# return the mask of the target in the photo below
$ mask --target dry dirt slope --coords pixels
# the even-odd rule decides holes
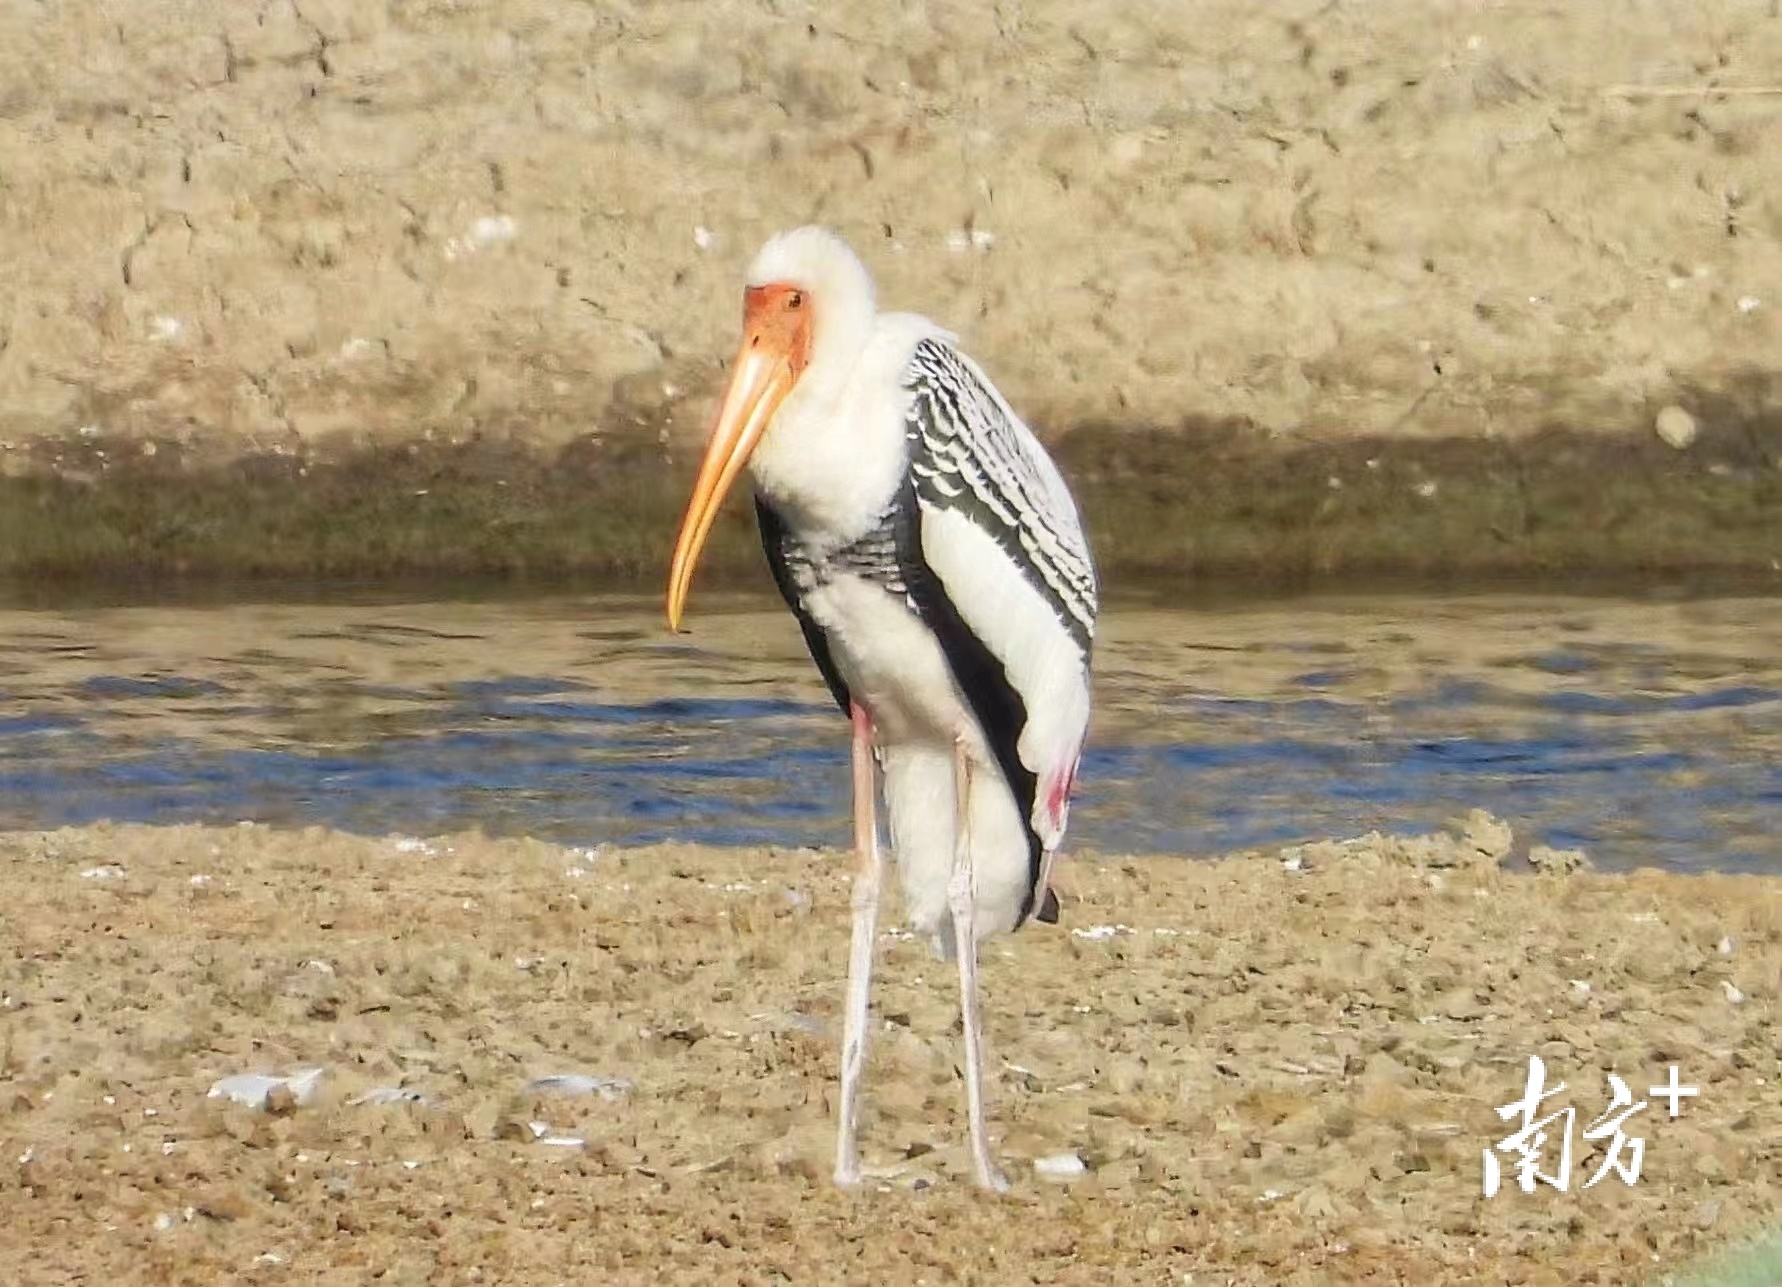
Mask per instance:
[[[1754,878],[1503,874],[1488,860],[1501,834],[1478,819],[1466,837],[1309,846],[1293,871],[1274,854],[1214,862],[1079,858],[1067,868],[1065,924],[1001,943],[987,960],[997,1141],[1018,1182],[1007,1199],[982,1198],[964,1184],[949,981],[916,944],[888,938],[866,1140],[884,1185],[846,1196],[825,1183],[836,1010],[845,958],[846,860],[834,854],[677,849],[584,852],[464,836],[401,843],[266,829],[102,828],[0,837],[8,899],[0,1111],[0,1279],[10,1283],[963,1282],[1630,1284],[1775,1217],[1782,1135],[1775,1005],[1782,982],[1782,882]],[[1642,1097],[1673,1063],[1701,1092],[1674,1121],[1653,1107],[1628,1123],[1648,1143],[1639,1184],[1578,1188],[1600,1159],[1582,1144],[1570,1192],[1480,1194],[1481,1151],[1507,1131],[1492,1109],[1516,1097],[1536,1052],[1587,1123],[1607,1102],[1606,1071],[1619,1071]],[[260,1112],[205,1094],[220,1076],[323,1068],[314,1098]],[[529,1078],[569,1072],[624,1079],[609,1097],[527,1091]],[[1076,1152],[1089,1172],[1069,1186],[1036,1179],[1033,1158]],[[425,1102],[357,1102],[370,1091],[400,1086]]]
[[[958,325],[1021,407],[1055,430],[1087,418],[1173,425],[1185,414],[1247,417],[1275,432],[1511,433],[1541,423],[1643,424],[1675,384],[1718,389],[1743,370],[1773,410],[1782,297],[1782,194],[1771,158],[1782,153],[1782,21],[1772,0],[1472,4],[1457,0],[1090,6],[1071,0],[829,7],[813,4],[382,0],[83,0],[0,9],[0,152],[0,440],[41,432],[217,434],[232,445],[296,445],[342,431],[379,436],[513,431],[547,441],[644,422],[695,435],[698,403],[732,340],[739,266],[766,232],[808,218],[835,222],[869,251],[890,299]]]

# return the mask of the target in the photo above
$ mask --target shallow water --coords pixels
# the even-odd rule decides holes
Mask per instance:
[[[655,600],[559,597],[509,601],[0,609],[0,827],[35,828],[100,820],[313,823],[378,834],[477,828],[583,845],[680,839],[729,844],[847,844],[846,723],[828,702],[790,618],[766,601],[700,597],[682,638],[668,635]],[[1626,601],[1507,595],[1444,598],[1426,596],[1307,597],[1193,610],[1117,605],[1106,614],[1099,642],[1096,719],[1071,822],[1074,848],[1200,854],[1369,830],[1429,830],[1476,806],[1509,820],[1522,842],[1583,847],[1600,866],[1782,871],[1782,598]]]

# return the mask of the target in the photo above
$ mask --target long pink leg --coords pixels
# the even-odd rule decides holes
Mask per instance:
[[[852,705],[853,741],[852,751],[855,837],[858,865],[852,887],[852,926],[842,1045],[840,1103],[834,1178],[837,1185],[850,1186],[860,1183],[858,1144],[858,1093],[868,1045],[867,1023],[879,894],[884,864],[878,838],[871,717],[857,704]]]
[[[977,987],[977,940],[975,932],[975,876],[970,834],[970,763],[963,742],[955,742],[956,845],[954,869],[948,887],[959,970],[971,1149],[976,1180],[981,1187],[1003,1193],[1010,1186],[993,1161],[989,1143],[983,1098],[982,1024]]]

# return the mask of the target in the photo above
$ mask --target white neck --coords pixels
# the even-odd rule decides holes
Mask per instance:
[[[859,322],[848,318],[848,328],[825,332],[824,324],[839,321],[834,315],[819,315],[811,362],[761,440],[749,466],[757,488],[799,537],[821,548],[843,545],[868,532],[894,496],[906,467],[905,419],[911,394],[902,387],[903,372],[918,341],[930,337],[952,338],[934,323],[911,314],[868,314],[859,331],[849,334]]]

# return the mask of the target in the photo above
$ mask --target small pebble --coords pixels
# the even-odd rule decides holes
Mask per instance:
[[[1693,443],[1699,432],[1696,421],[1691,414],[1679,406],[1672,404],[1663,408],[1656,417],[1655,428],[1658,435],[1667,445],[1678,450],[1686,449]]]
[[[1468,1021],[1482,1018],[1486,1012],[1486,1008],[1474,991],[1468,987],[1452,991],[1443,999],[1441,1013],[1451,1019],[1459,1021]]]
[[[1581,850],[1557,849],[1544,845],[1533,845],[1527,856],[1528,863],[1543,873],[1550,875],[1564,875],[1583,870],[1588,870],[1592,865],[1586,854]]]

